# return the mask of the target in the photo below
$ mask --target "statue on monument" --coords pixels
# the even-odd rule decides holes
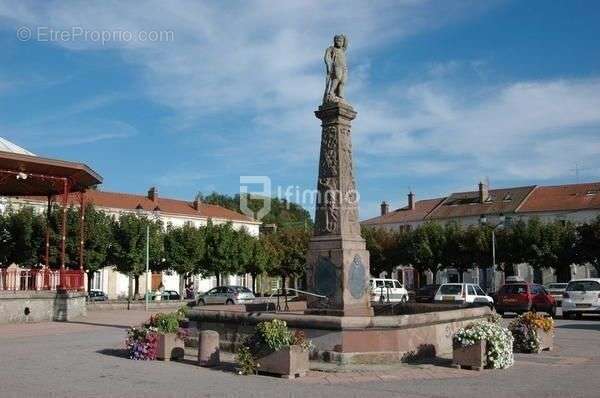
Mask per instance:
[[[323,103],[330,102],[338,102],[344,100],[344,90],[347,79],[348,71],[345,52],[349,42],[344,34],[334,36],[333,45],[327,48],[325,52],[324,59],[326,67],[326,86],[323,99]]]

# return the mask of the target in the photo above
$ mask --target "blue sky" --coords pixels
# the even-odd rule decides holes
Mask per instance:
[[[102,189],[143,194],[151,185],[158,185],[161,195],[191,200],[197,192],[239,193],[240,175],[267,175],[275,186],[315,189],[321,126],[313,114],[321,98],[324,84],[322,56],[334,33],[345,32],[351,41],[348,51],[350,70],[347,97],[359,113],[353,126],[354,152],[363,219],[377,214],[379,201],[386,200],[395,208],[404,205],[409,188],[421,199],[475,188],[478,181],[487,177],[493,187],[577,182],[576,166],[580,181],[600,181],[600,3],[596,1],[400,1],[387,1],[130,2],[54,2],[0,1],[0,135],[40,155],[86,162],[106,178]],[[164,40],[141,40],[139,32],[169,32]],[[103,43],[94,36],[103,32],[129,32],[130,36],[117,36]],[[31,39],[19,41],[16,30],[24,26],[32,31]],[[48,31],[65,32],[66,38],[50,38]]]

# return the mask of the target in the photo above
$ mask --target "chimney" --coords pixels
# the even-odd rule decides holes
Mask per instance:
[[[486,203],[489,199],[489,189],[487,185],[485,183],[481,182],[479,184],[479,199],[480,203]]]
[[[151,187],[148,191],[148,196],[147,194],[148,199],[149,199],[156,203],[157,201],[158,203],[158,189],[155,187]]]
[[[415,210],[415,195],[411,190],[408,195],[408,209],[411,210]]]
[[[201,201],[199,197],[200,196],[196,196],[196,197],[193,202],[192,205],[195,211],[200,211]]]
[[[389,211],[389,204],[388,206],[387,202],[383,201],[381,204],[381,216],[382,216],[386,215]]]

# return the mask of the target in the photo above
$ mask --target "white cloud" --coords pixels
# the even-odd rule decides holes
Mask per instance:
[[[354,125],[355,149],[358,160],[369,159],[367,167],[414,175],[445,177],[449,173],[463,173],[465,181],[488,175],[493,179],[541,179],[565,176],[576,162],[598,164],[600,113],[600,81],[596,79],[556,79],[502,83],[492,80],[487,60],[455,60],[425,65],[406,80],[400,76],[387,87],[374,87],[371,78],[380,67],[371,60],[393,44],[408,37],[474,16],[493,6],[493,2],[468,1],[448,2],[406,0],[373,2],[305,1],[265,1],[229,3],[184,1],[133,3],[110,1],[86,3],[74,2],[25,2],[0,5],[0,15],[10,20],[13,27],[22,24],[67,29],[75,25],[89,30],[174,31],[174,40],[169,42],[111,42],[104,46],[92,41],[60,42],[51,43],[75,51],[107,49],[119,51],[127,62],[137,65],[146,95],[175,112],[168,124],[169,130],[195,135],[219,134],[223,144],[215,150],[232,158],[229,167],[240,166],[240,170],[249,171],[242,163],[268,164],[279,160],[276,172],[301,165],[316,165],[319,124],[312,114],[321,97],[323,88],[322,53],[334,33],[347,32],[350,38],[349,61],[351,65],[349,96],[359,113]],[[231,136],[212,131],[214,125],[227,124],[234,120],[243,120],[248,126]],[[479,78],[461,87],[452,86],[453,76],[469,68]],[[358,172],[366,176],[377,174],[372,168]],[[212,117],[211,131],[205,129],[204,120]],[[249,159],[250,152],[261,155]]]

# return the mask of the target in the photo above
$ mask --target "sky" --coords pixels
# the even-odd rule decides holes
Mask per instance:
[[[475,190],[480,180],[488,180],[492,188],[538,184],[543,186],[600,180],[600,1],[422,0],[370,1],[100,1],[0,1],[0,136],[42,156],[84,162],[104,176],[103,190],[144,194],[152,186],[157,186],[161,196],[192,200],[198,192],[239,193],[241,176],[267,176],[274,194],[289,192],[292,198],[316,187],[321,125],[314,115],[324,91],[323,52],[337,32],[349,37],[347,99],[359,114],[353,123],[354,163],[360,197],[360,219],[378,215],[380,202],[385,199],[392,208],[403,207],[410,189],[418,199],[440,197],[456,191]],[[312,202],[300,200],[312,213]]]

